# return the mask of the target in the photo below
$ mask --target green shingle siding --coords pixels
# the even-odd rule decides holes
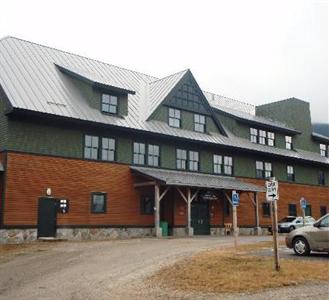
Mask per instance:
[[[213,173],[213,153],[205,151],[200,151],[200,171],[206,173]]]
[[[256,107],[256,114],[262,116],[271,118],[286,123],[290,127],[294,128],[302,132],[301,134],[297,134],[293,139],[293,144],[295,148],[303,149],[305,150],[319,153],[319,144],[314,142],[311,137],[312,129],[310,110],[309,103],[298,99],[292,98],[292,99],[271,103],[259,106]]]
[[[83,133],[76,130],[51,126],[44,124],[39,124],[28,122],[14,121],[10,120],[9,123],[8,139],[7,144],[7,149],[28,152],[61,156],[82,158],[83,147],[82,149]]]
[[[189,111],[181,110],[181,129],[189,130],[194,131],[194,113]],[[152,115],[152,120],[162,121],[163,122],[168,123],[168,111],[169,107],[162,105],[155,110],[155,111]],[[215,133],[219,133],[218,129],[215,123],[211,117],[207,116],[206,117],[206,131],[207,133],[211,132]]]
[[[161,155],[160,157],[161,165],[163,168],[174,169],[176,168],[176,148],[172,145],[161,144],[160,147]]]
[[[168,107],[161,105],[155,110],[151,117],[152,121],[153,120],[161,121],[167,123],[168,121]]]
[[[83,158],[84,136],[86,134],[109,137],[114,137],[116,140],[116,160],[121,163],[132,164],[132,145],[134,138],[128,134],[120,135],[116,132],[107,129],[99,130],[86,128],[86,130],[78,127],[65,127],[60,124],[47,124],[43,121],[36,122],[9,119],[8,124],[8,138],[5,145],[7,149],[19,151],[68,157]],[[156,139],[143,137],[139,136],[139,140],[160,145],[160,159],[162,168],[176,169],[176,148],[199,151],[200,155],[200,172],[209,173],[213,174],[213,153],[232,156],[234,163],[234,176],[239,177],[244,177],[255,178],[255,161],[259,160],[272,162],[274,175],[279,181],[287,181],[286,167],[288,163],[282,161],[274,161],[270,158],[266,158],[254,156],[247,154],[242,155],[230,153],[214,147],[205,148],[204,146],[199,147],[194,143],[180,143],[158,138]],[[293,163],[289,163],[295,167],[295,175],[297,183],[312,184],[318,185],[318,175],[319,167],[307,166]],[[326,185],[329,186],[329,171],[325,168],[326,174]],[[4,119],[0,115],[0,120]]]
[[[86,83],[76,79],[70,78],[70,81],[72,81],[72,84],[76,87],[77,91],[83,95],[81,98],[86,98],[90,107],[99,110],[101,110],[101,102],[102,92],[96,89],[95,89],[90,85]],[[122,95],[118,97],[118,115],[121,116],[127,116],[128,114],[128,96],[126,95]],[[65,76],[67,75],[62,75]]]
[[[117,161],[123,163],[132,163],[132,151],[133,147],[132,144],[132,140],[128,138],[118,137],[116,139],[117,146],[116,144],[116,153]]]
[[[7,143],[7,139],[8,123],[7,117],[4,114],[5,110],[7,109],[7,105],[5,103],[5,99],[4,101],[1,97],[1,91],[0,93],[0,150],[4,149]]]
[[[252,158],[245,157],[239,156],[234,156],[234,175],[238,177],[247,177],[254,178],[255,176],[255,163],[256,159]]]

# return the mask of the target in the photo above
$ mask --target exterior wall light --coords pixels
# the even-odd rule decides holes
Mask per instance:
[[[51,196],[52,190],[51,192],[51,188],[47,188],[46,190],[46,194],[47,196]]]

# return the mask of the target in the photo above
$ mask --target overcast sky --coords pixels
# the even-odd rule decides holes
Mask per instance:
[[[69,1],[33,1],[1,0],[0,37],[11,35],[104,61],[113,64],[160,77],[185,69],[190,68],[202,89],[256,105],[292,97],[296,97],[311,102],[312,120],[328,123],[328,6],[327,0],[289,1],[244,0],[240,1],[188,0],[163,0]]]

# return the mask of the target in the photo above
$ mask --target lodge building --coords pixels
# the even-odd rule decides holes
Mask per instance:
[[[53,236],[76,239],[85,238],[98,239],[130,236],[224,234],[226,225],[232,223],[231,195],[233,190],[239,192],[238,223],[241,233],[249,234],[265,232],[271,223],[269,204],[265,201],[264,186],[266,179],[274,176],[279,182],[279,195],[278,208],[279,218],[289,215],[301,215],[300,200],[303,196],[308,202],[306,213],[316,218],[326,213],[329,205],[329,138],[312,131],[309,103],[295,98],[255,106],[203,91],[189,69],[162,78],[158,78],[12,37],[5,37],[0,43],[0,242],[32,240],[42,236]]]

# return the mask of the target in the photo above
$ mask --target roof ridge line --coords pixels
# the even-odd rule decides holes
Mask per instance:
[[[203,92],[211,94],[217,96],[226,98],[230,100],[232,100],[236,102],[238,102],[242,104],[245,104],[249,106],[256,107],[256,105],[250,103],[245,101],[239,100],[229,97],[222,95],[212,92],[204,90],[202,90]]]
[[[149,82],[149,84],[152,84],[157,82],[161,80],[163,80],[169,77],[176,75],[180,73],[186,72],[190,70],[188,67],[187,69],[185,69],[181,71],[176,72],[174,73],[161,78],[159,78],[153,81]]]
[[[49,46],[42,44],[30,41],[25,39],[12,36],[8,35],[0,39],[0,43],[3,40],[9,39],[10,38],[18,40],[32,44],[40,46],[46,48],[54,50],[71,55],[77,56],[85,59],[97,62],[103,64],[113,67],[131,72],[137,73],[148,77],[157,78],[157,77],[138,71],[133,70],[123,67],[119,66],[109,63],[101,61],[97,59],[92,58],[79,54],[74,53],[69,51],[62,50],[55,47]]]

